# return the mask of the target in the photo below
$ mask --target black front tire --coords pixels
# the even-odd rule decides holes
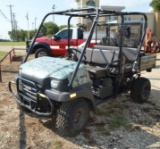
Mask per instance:
[[[151,89],[151,84],[149,80],[145,78],[137,78],[133,83],[131,90],[131,96],[132,100],[138,103],[143,103],[147,101],[150,95]]]
[[[35,54],[35,58],[46,56],[49,56],[49,53],[47,49],[45,48],[40,48],[36,50]]]
[[[58,130],[60,135],[65,136],[69,136],[71,137],[76,135],[84,128],[87,123],[89,116],[90,107],[89,106],[87,102],[83,99],[78,99],[78,100],[67,102],[62,104],[59,109],[57,113],[58,114],[57,116],[56,123],[56,127]]]

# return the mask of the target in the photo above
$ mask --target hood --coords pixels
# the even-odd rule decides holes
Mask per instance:
[[[41,80],[47,78],[51,78],[60,79],[60,80],[68,78],[70,75],[70,74],[74,72],[77,65],[77,62],[65,60],[65,59],[49,57],[39,57],[41,58],[34,59],[21,65],[19,74],[23,77],[26,76],[30,76],[28,77],[33,79],[31,80],[37,79],[35,80],[39,79]],[[79,68],[79,70],[84,68],[85,67],[82,63]]]
[[[34,42],[39,42],[44,41],[42,42],[47,41],[51,38],[45,37],[47,36],[44,36],[36,38],[36,41]]]

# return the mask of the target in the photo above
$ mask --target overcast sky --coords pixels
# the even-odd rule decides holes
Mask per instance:
[[[12,0],[0,0],[0,38],[7,39],[9,38],[8,33],[9,30],[11,30],[10,15],[10,10],[8,6],[6,5],[13,5],[12,10],[13,13],[15,13],[15,16],[18,23],[18,28],[27,30],[27,21],[26,16],[28,12],[29,24],[29,29],[35,29],[35,18],[37,18],[36,21],[36,27],[37,29],[41,21],[45,14],[52,11],[52,8],[54,4],[55,6],[55,11],[63,10],[73,8],[77,8],[77,6],[75,0],[40,0]],[[100,0],[100,6],[102,5],[115,6],[125,6],[126,9],[123,11],[133,11],[148,12],[152,9],[149,5],[151,1],[152,0]],[[55,23],[59,25],[66,24],[66,20],[62,18],[58,17],[53,17],[48,20],[49,21],[55,21]]]

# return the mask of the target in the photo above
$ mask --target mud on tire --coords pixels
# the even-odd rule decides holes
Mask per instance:
[[[87,122],[88,121],[90,108],[87,102],[83,99],[78,99],[78,100],[67,102],[62,104],[58,111],[57,115],[56,124],[56,128],[57,128],[60,135],[65,136],[74,136],[78,134],[85,126]]]

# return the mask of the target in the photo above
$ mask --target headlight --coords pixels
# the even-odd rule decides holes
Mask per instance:
[[[51,88],[55,88],[54,89],[58,87],[58,85],[59,81],[55,80],[51,80]]]
[[[20,68],[18,73],[20,77],[22,73],[22,69],[21,70]]]
[[[23,81],[19,80],[19,91],[20,89],[22,92],[23,88],[22,90],[23,86],[22,88],[22,82]],[[18,76],[15,76],[14,78],[14,82],[16,83],[17,86],[17,82]]]

